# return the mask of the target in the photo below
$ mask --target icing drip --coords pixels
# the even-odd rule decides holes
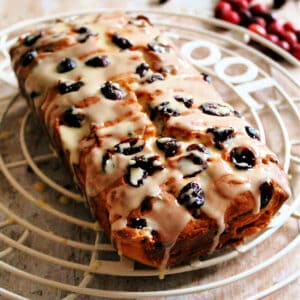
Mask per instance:
[[[53,141],[59,136],[65,153],[69,153],[71,169],[77,163],[82,170],[81,174],[74,173],[84,184],[83,189],[88,198],[103,197],[108,211],[112,237],[120,253],[122,242],[115,237],[119,231],[128,229],[128,216],[135,210],[140,208],[145,197],[155,197],[151,210],[143,214],[148,227],[142,232],[151,240],[151,230],[157,231],[165,249],[161,269],[167,265],[170,253],[180,234],[193,217],[189,211],[176,200],[183,186],[193,181],[204,191],[205,203],[198,209],[217,222],[218,228],[211,251],[218,247],[220,237],[226,228],[226,211],[241,194],[248,192],[253,196],[253,213],[260,213],[260,185],[267,181],[274,181],[288,194],[290,193],[287,180],[279,166],[275,162],[275,155],[257,139],[249,137],[245,129],[248,123],[236,115],[230,106],[226,106],[211,84],[207,83],[197,71],[181,59],[171,41],[165,38],[143,18],[131,19],[126,14],[116,13],[108,15],[84,16],[73,20],[59,21],[49,28],[45,28],[33,46],[38,51],[33,64],[21,67],[18,62],[28,48],[20,42],[11,50],[17,76],[22,78],[27,95],[35,95],[33,105],[42,118]],[[228,160],[228,154],[234,147],[247,147],[255,154],[255,165],[247,170],[239,170]],[[145,157],[158,156],[153,165],[133,170],[130,179],[134,186],[126,183],[125,177],[130,161],[141,154]],[[176,139],[179,146],[172,152],[158,149],[156,141],[159,136]],[[130,148],[129,138],[141,139],[144,146],[135,153],[129,150],[124,154],[124,149]],[[85,62],[98,56],[105,57],[107,61],[95,67]],[[203,143],[208,149],[207,153],[196,150],[187,150],[189,145]],[[77,84],[78,89],[62,91],[57,87],[62,84]],[[154,111],[164,113],[163,117],[152,122],[149,115]],[[232,128],[230,136],[226,139],[216,129]],[[57,66],[67,59],[73,63],[57,73]],[[74,125],[60,122],[65,111],[69,112],[68,121]],[[118,87],[121,96],[111,94],[112,87]],[[212,133],[217,132],[220,144],[215,145]],[[117,35],[125,44],[116,45],[113,39]],[[105,93],[100,88],[107,83]],[[142,183],[139,187],[139,179],[144,176]],[[274,159],[266,162],[266,157]],[[156,167],[156,171],[150,174],[152,169]],[[115,150],[118,144],[120,151]]]
[[[156,200],[153,204],[151,212],[145,215],[148,225],[152,230],[156,230],[159,234],[162,242],[165,248],[165,252],[163,260],[160,268],[163,270],[166,266],[169,259],[171,249],[172,249],[179,235],[185,227],[192,217],[188,212],[173,199],[167,199],[165,198],[161,200]]]

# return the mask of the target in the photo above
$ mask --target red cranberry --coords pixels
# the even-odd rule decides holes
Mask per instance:
[[[248,27],[253,21],[253,17],[250,11],[248,10],[240,10],[239,13],[241,20],[240,25],[245,26],[243,27]]]
[[[222,1],[220,1],[215,8],[215,16],[218,18],[222,18],[222,16],[230,11],[231,11],[231,6],[228,2]]]
[[[248,0],[227,0],[231,5],[234,10],[248,10],[249,6],[248,2],[246,1]]]
[[[300,41],[300,30],[299,30],[295,32],[299,43]]]
[[[280,37],[284,36],[285,32],[284,28],[283,27],[278,21],[273,21],[275,22],[272,22],[268,28],[268,32],[276,34],[280,36]]]
[[[295,33],[291,31],[287,31],[284,35],[283,38],[292,46],[296,44],[297,44],[297,37]]]
[[[296,32],[297,30],[296,26],[291,22],[285,22],[283,26],[285,30],[289,31]]]
[[[279,41],[279,37],[277,35],[273,34],[268,34],[267,33],[266,38],[275,44],[277,44]]]
[[[259,25],[265,28],[266,26],[266,22],[264,18],[260,17],[257,17],[253,18],[253,21],[254,23]]]
[[[255,15],[262,13],[267,13],[268,11],[267,7],[265,5],[261,4],[257,3],[259,4],[256,4],[250,7],[250,11]]]
[[[227,12],[222,15],[222,19],[228,22],[235,24],[239,24],[241,20],[241,19],[238,13],[234,11],[230,10],[232,11]]]
[[[248,29],[253,32],[259,35],[264,36],[266,35],[266,31],[264,27],[263,27],[258,24],[250,24],[252,25],[248,26]]]
[[[281,40],[277,43],[278,46],[289,52],[291,48],[289,43],[287,41]]]
[[[274,0],[273,3],[273,9],[279,9],[288,1],[286,0]]]
[[[300,60],[300,44],[298,44],[295,46],[294,47],[292,51],[292,54],[298,59]]]

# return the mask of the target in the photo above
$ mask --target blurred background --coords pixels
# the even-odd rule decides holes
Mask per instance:
[[[70,12],[85,9],[103,8],[128,9],[153,9],[162,10],[185,13],[190,13],[200,15],[213,15],[213,9],[218,1],[214,0],[129,0],[75,0],[18,0],[0,0],[0,28],[3,28],[7,26],[26,19],[65,12]],[[276,10],[276,14],[285,19],[291,20],[300,26],[300,1],[296,0],[275,0],[276,3],[285,3],[280,10]],[[274,4],[274,0],[254,0],[253,2],[270,5]]]

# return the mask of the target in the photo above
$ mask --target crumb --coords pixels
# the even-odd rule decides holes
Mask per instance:
[[[13,135],[13,132],[9,131],[3,131],[1,132],[0,133],[0,140],[7,140],[13,137],[14,133]]]
[[[159,275],[159,279],[162,280],[165,278],[165,271],[160,271]]]
[[[37,204],[41,207],[43,207],[47,205],[45,199],[41,198],[39,199],[37,199]]]
[[[102,264],[100,260],[95,260],[90,266],[90,267],[92,270],[96,270],[100,268]]]
[[[38,182],[40,181],[36,182],[33,184],[34,191],[35,190],[36,192],[43,193],[41,192],[45,191],[46,187],[44,183],[42,182]]]
[[[58,200],[60,204],[64,205],[68,205],[70,203],[70,199],[65,196],[61,195]]]
[[[94,230],[96,231],[100,231],[101,229],[100,224],[96,221],[94,224]]]

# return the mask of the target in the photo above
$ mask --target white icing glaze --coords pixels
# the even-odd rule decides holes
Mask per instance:
[[[285,192],[289,193],[287,179],[275,163],[263,163],[263,159],[268,155],[274,157],[273,153],[259,141],[251,138],[245,134],[246,121],[235,116],[219,117],[203,113],[198,107],[205,102],[215,102],[222,103],[222,99],[210,84],[204,81],[195,69],[181,60],[173,44],[167,39],[161,36],[160,32],[142,19],[129,22],[130,18],[122,12],[108,15],[84,16],[74,20],[60,21],[44,31],[43,36],[33,47],[46,47],[61,43],[65,44],[54,52],[39,53],[35,65],[28,74],[17,63],[20,57],[28,48],[20,44],[14,51],[13,58],[17,75],[24,79],[24,88],[28,96],[33,90],[40,94],[33,103],[43,119],[53,140],[56,135],[57,120],[67,108],[72,107],[84,117],[83,127],[77,129],[60,124],[58,132],[65,152],[70,152],[70,165],[79,163],[84,169],[84,193],[89,197],[97,197],[105,193],[113,240],[117,231],[127,228],[127,219],[131,212],[140,207],[146,196],[156,197],[152,210],[143,216],[147,222],[146,234],[151,239],[151,230],[157,230],[165,247],[165,254],[162,264],[163,268],[167,263],[170,252],[178,237],[192,217],[188,210],[175,200],[183,186],[192,181],[197,182],[202,188],[205,194],[205,202],[201,209],[208,216],[214,219],[218,225],[218,231],[214,239],[212,251],[218,246],[220,236],[225,228],[225,215],[227,210],[242,193],[249,192],[253,195],[253,213],[258,213],[260,209],[260,198],[259,187],[264,181],[272,180],[280,186]],[[156,136],[172,129],[197,135],[193,140],[182,141],[181,156],[189,143],[208,143],[206,130],[212,127],[234,129],[236,135],[223,143],[224,148],[221,152],[209,144],[210,158],[208,169],[194,177],[182,179],[184,175],[198,171],[200,167],[185,159],[177,161],[180,156],[166,159],[162,153],[156,146]],[[154,165],[163,164],[165,168],[146,178],[143,185],[139,187],[130,186],[124,180],[124,175],[133,156],[137,155],[152,156],[159,153],[161,161],[155,161]],[[256,167],[246,171],[238,171],[232,163],[224,161],[221,155],[238,146],[244,146],[252,150],[256,157]],[[124,155],[114,152],[102,171],[103,160],[108,150],[113,151],[115,145],[131,137],[146,138],[144,149],[134,155]],[[170,106],[182,115],[167,119],[163,125],[151,121],[145,112],[166,101],[170,102]],[[124,99],[114,101],[105,98],[100,91],[100,87],[108,80],[120,85],[126,95]],[[162,69],[165,79],[149,83],[135,73],[136,67],[145,61],[153,68],[147,72],[148,76]],[[80,80],[85,83],[78,91],[60,95],[55,87],[60,82],[75,82]],[[95,68],[87,66],[83,62],[97,55],[106,55],[110,63],[107,67]],[[65,56],[76,60],[76,68],[66,73],[56,73],[56,67]],[[133,49],[122,50],[112,42],[111,37],[113,33],[128,39],[133,45]],[[94,34],[83,43],[78,43],[76,29],[86,25]],[[161,53],[146,50],[148,44],[154,42],[167,46],[168,51]],[[193,106],[189,109],[182,103],[175,100],[174,96],[188,97],[193,99]],[[137,168],[131,172],[131,182],[136,183],[142,174],[142,170]],[[121,253],[121,242],[116,238],[115,243]],[[164,197],[166,190],[174,196]],[[205,137],[202,141],[199,132]]]

